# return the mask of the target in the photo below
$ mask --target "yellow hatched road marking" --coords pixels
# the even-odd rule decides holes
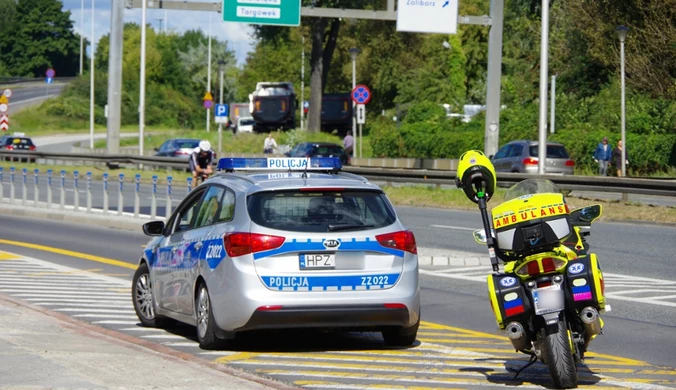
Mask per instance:
[[[20,258],[15,255],[10,253],[0,251],[0,260],[15,260]]]
[[[494,339],[501,340],[507,340],[507,338],[503,336],[500,336],[487,333],[481,332],[465,329],[453,327],[445,325],[421,321],[421,323],[427,328],[441,330],[445,330],[467,335],[470,335],[478,337]]]
[[[473,335],[456,333],[440,332],[439,331],[435,332],[422,331],[418,331],[418,336],[423,336],[446,337],[454,337],[466,339],[470,339],[468,341],[469,342],[473,341],[471,339],[486,339],[486,337],[481,335]],[[507,343],[508,343],[508,338],[504,337],[506,338],[501,339]]]
[[[58,254],[73,257],[121,267],[129,269],[136,269],[137,265],[118,260],[101,257],[73,251],[67,250],[41,245],[10,240],[0,239],[0,244],[10,245],[40,250]]]
[[[246,360],[254,358],[262,354],[259,353],[241,352],[242,353],[238,353],[231,355],[221,357],[215,360],[217,362],[230,362]]]
[[[419,337],[416,339],[429,343],[457,344],[485,345],[501,345],[495,341],[485,340],[459,340],[451,338],[446,339],[442,338],[433,338]],[[505,343],[506,348],[508,346],[512,349],[505,349],[505,351],[513,351],[511,343]]]
[[[376,389],[395,389],[418,390],[433,390],[438,388],[433,387],[407,386],[384,384],[375,384],[367,386],[361,386],[347,385],[340,382],[318,381],[304,380],[299,381],[294,381],[294,384],[301,386],[313,387],[332,386],[339,386],[343,388]],[[446,388],[445,386],[444,390],[465,390],[465,388]]]

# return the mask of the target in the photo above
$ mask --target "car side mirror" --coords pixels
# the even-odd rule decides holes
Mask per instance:
[[[156,147],[152,149],[156,152],[159,152],[159,148]]]
[[[491,161],[494,157],[494,155],[489,155],[489,158]]]
[[[143,225],[143,233],[149,236],[159,236],[163,234],[165,226],[164,221],[150,221],[152,222],[148,222]]]

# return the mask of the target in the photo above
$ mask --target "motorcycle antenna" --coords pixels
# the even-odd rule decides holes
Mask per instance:
[[[494,273],[499,271],[498,259],[495,253],[495,241],[491,232],[491,225],[488,217],[486,196],[485,187],[485,180],[473,180],[472,184],[474,185],[476,195],[478,202],[477,202],[481,212],[482,220],[486,236],[486,243],[488,247],[489,256]]]

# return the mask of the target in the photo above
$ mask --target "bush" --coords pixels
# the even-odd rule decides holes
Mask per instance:
[[[385,157],[396,158],[404,156],[403,140],[399,131],[395,123],[385,117],[381,117],[370,124],[370,142],[373,152],[373,157]]]
[[[403,119],[403,123],[413,124],[425,122],[442,122],[446,120],[446,111],[440,104],[429,102],[420,102],[411,106]]]

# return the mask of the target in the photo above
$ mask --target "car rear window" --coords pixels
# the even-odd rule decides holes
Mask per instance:
[[[180,140],[175,142],[178,148],[183,149],[193,149],[199,146],[199,140],[195,141],[189,140]]]
[[[5,140],[5,145],[18,145],[35,146],[30,138],[28,138],[10,137]]]
[[[547,158],[557,158],[568,159],[569,157],[568,153],[565,148],[561,145],[547,145]],[[538,157],[538,145],[531,145],[529,151],[530,157]]]
[[[313,232],[350,231],[381,228],[390,225],[396,221],[396,217],[390,203],[382,192],[373,191],[353,190],[307,191],[294,190],[290,191],[262,192],[250,195],[246,203],[251,220],[258,225],[274,229],[298,232]]]

